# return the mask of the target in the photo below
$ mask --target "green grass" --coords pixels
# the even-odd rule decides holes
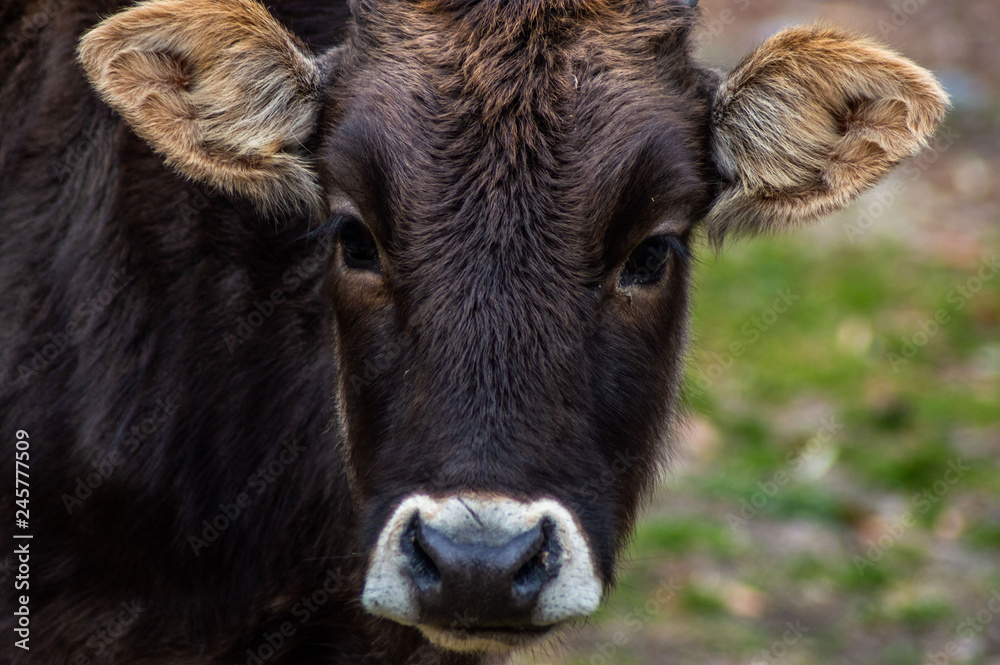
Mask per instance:
[[[640,558],[644,555],[669,553],[674,554],[708,553],[721,557],[731,556],[737,552],[738,548],[731,531],[726,525],[702,520],[683,517],[670,521],[660,521],[650,524],[640,531],[635,541],[635,555]]]

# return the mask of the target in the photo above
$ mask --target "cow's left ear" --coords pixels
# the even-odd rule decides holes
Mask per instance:
[[[809,221],[844,207],[886,175],[894,165],[923,149],[943,118],[949,101],[932,74],[870,40],[825,27],[788,29],[763,43],[724,78],[713,102],[711,122],[713,158],[722,179],[721,190],[705,221],[711,238],[718,244],[728,234],[755,234]]]
[[[316,131],[324,90],[319,60],[255,0],[149,0],[108,18],[82,37],[77,54],[93,87],[172,167],[191,178],[253,201],[264,211],[321,212],[320,189],[303,144]]]

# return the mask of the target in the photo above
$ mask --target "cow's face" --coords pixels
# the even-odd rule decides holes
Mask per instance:
[[[511,3],[502,16],[486,5],[459,20],[444,10],[419,12],[397,5],[365,19],[363,37],[371,46],[348,53],[324,114],[320,174],[340,252],[330,269],[329,294],[337,322],[341,412],[355,493],[363,505],[364,543],[374,553],[363,601],[370,611],[422,627],[427,634],[456,647],[501,645],[536,638],[553,625],[593,612],[612,577],[616,551],[629,532],[638,502],[654,478],[676,392],[687,305],[688,241],[692,225],[704,216],[711,198],[706,125],[709,97],[683,51],[670,54],[671,67],[656,59],[663,28],[627,45],[583,33],[596,27],[576,16],[534,24]],[[672,19],[683,32],[693,13],[675,5]],[[519,31],[524,44],[511,51],[506,34]],[[566,44],[550,45],[551,34],[562,34]],[[534,50],[552,49],[540,64]]]
[[[249,0],[155,0],[110,18],[84,39],[80,57],[97,90],[178,170],[270,208],[317,216],[339,243],[325,279],[340,363],[338,410],[351,485],[365,527],[358,540],[369,558],[362,603],[370,613],[419,627],[433,642],[458,651],[500,650],[538,640],[565,622],[592,613],[612,580],[616,557],[663,456],[678,388],[685,331],[691,230],[701,223],[715,239],[807,220],[846,204],[924,142],[943,114],[944,96],[928,73],[866,41],[816,28],[787,31],[765,44],[722,80],[690,62],[687,42],[695,11],[687,3],[561,0],[496,3],[450,0],[364,4],[347,45],[316,59],[265,12]]]

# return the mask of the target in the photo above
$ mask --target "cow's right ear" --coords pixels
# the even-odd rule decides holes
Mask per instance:
[[[253,201],[262,211],[320,212],[321,196],[315,173],[302,145],[316,131],[323,94],[321,68],[305,46],[254,0],[150,0],[108,18],[82,37],[77,54],[93,87],[167,163],[186,176]]]
[[[714,98],[711,121],[713,158],[722,180],[721,190],[705,221],[711,237],[718,244],[726,235],[763,233],[805,223],[844,207],[884,177],[897,163],[923,149],[943,118],[948,105],[948,98],[932,74],[872,41],[831,28],[809,27],[788,29],[766,41],[724,78]]]

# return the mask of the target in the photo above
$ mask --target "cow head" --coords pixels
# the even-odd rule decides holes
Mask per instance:
[[[353,25],[343,46],[315,56],[253,0],[150,0],[109,19],[82,38],[79,57],[94,87],[171,166],[187,176],[253,202],[263,211],[309,219],[340,242],[325,275],[325,298],[334,315],[339,363],[338,422],[368,560],[362,603],[370,613],[420,628],[431,641],[457,651],[501,650],[539,640],[564,622],[593,613],[613,579],[616,558],[665,456],[678,390],[687,321],[690,242],[698,227],[717,243],[732,233],[753,234],[807,222],[847,204],[924,145],[945,112],[946,97],[927,71],[865,39],[825,27],[794,28],[769,39],[724,77],[694,63],[688,51],[696,4],[677,0],[355,0]]]

